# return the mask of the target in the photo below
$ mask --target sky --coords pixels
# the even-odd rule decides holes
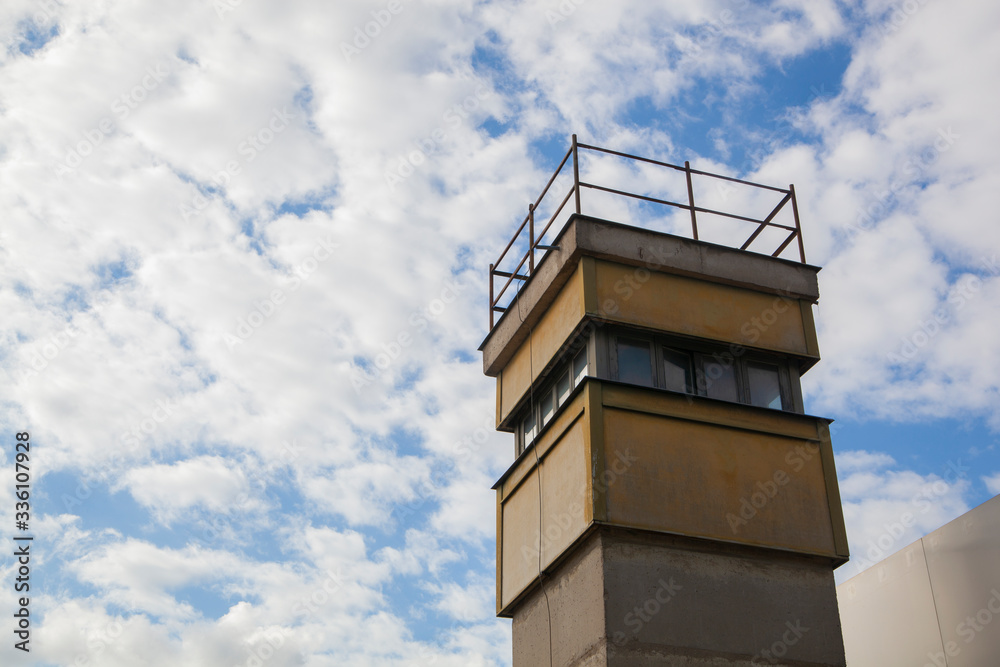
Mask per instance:
[[[494,381],[484,376],[478,347],[488,330],[487,271],[577,133],[580,141],[782,187],[795,183],[808,262],[822,267],[816,316],[823,360],[802,378],[807,413],[835,419],[833,441],[852,557],[836,574],[840,582],[1000,492],[1000,366],[999,159],[1000,6],[981,0],[789,0],[767,4],[738,0],[389,1],[247,0],[5,0],[0,6],[0,464],[2,663],[14,665],[509,666],[510,623],[495,617],[495,482],[513,460],[513,436],[493,431]],[[11,537],[30,533],[30,654],[12,648],[16,568]],[[15,530],[16,433],[30,434],[30,531]]]

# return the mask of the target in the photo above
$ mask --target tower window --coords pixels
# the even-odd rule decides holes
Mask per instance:
[[[559,407],[563,404],[568,397],[574,385],[569,371],[565,371],[559,378],[556,384],[556,396]]]
[[[535,413],[533,409],[531,409],[523,421],[522,430],[522,436],[523,448],[525,448],[533,443],[537,432],[535,422]]]
[[[737,384],[737,370],[735,364],[704,357],[702,364],[702,378],[705,395],[711,398],[736,402],[740,401],[740,394]]]
[[[551,375],[554,379],[542,385],[534,395],[531,404],[526,408],[517,433],[516,444],[516,452],[518,456],[532,444],[542,430],[552,421],[559,410],[569,399],[574,389],[581,384],[588,374],[589,367],[587,346],[585,346],[572,357],[554,370]]]
[[[550,421],[556,410],[554,391],[550,391],[545,393],[539,400],[539,412],[541,419],[541,425],[544,426]]]
[[[611,362],[610,379],[631,384],[705,396],[710,398],[753,405],[759,407],[790,411],[796,410],[791,383],[798,377],[789,370],[788,361],[772,355],[742,350],[737,352],[715,345],[693,341],[686,341],[666,336],[644,336],[630,330],[626,335],[613,334],[608,337]]]
[[[753,361],[747,363],[747,373],[750,397],[750,403],[757,406],[778,409],[783,408],[779,366],[772,364]]]
[[[579,351],[573,363],[573,386],[577,386],[582,382],[584,377],[588,374],[588,363],[587,348],[585,347]]]
[[[617,375],[620,381],[650,387],[655,386],[651,353],[651,346],[649,341],[624,338],[619,338],[617,344]]]
[[[692,368],[692,358],[690,353],[663,347],[664,387],[669,390],[688,393],[693,393],[694,386]]]

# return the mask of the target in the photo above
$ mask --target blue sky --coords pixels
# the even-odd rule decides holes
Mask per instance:
[[[913,512],[917,521],[884,552],[894,551],[999,493],[1000,235],[994,219],[1000,172],[996,118],[1000,9],[983,1],[617,2],[402,1],[393,14],[380,2],[70,2],[13,0],[0,6],[0,276],[3,443],[25,429],[32,435],[34,545],[31,655],[0,646],[4,665],[244,665],[267,653],[266,665],[508,665],[510,622],[494,618],[494,482],[514,458],[511,436],[493,432],[494,382],[483,375],[477,348],[486,333],[487,270],[576,134],[580,141],[797,190],[808,260],[823,267],[816,316],[823,359],[803,380],[808,412],[836,419],[833,435],[853,561],[837,571],[840,582],[869,565],[888,525]],[[12,534],[14,499],[9,475],[0,487],[1,534]],[[15,562],[6,556],[0,578],[10,582]],[[4,445],[0,459],[11,470],[14,447]]]

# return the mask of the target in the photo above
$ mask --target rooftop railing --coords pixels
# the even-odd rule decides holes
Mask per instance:
[[[571,146],[536,200],[528,205],[528,213],[496,261],[490,265],[490,331],[495,326],[495,313],[504,313],[515,296],[507,293],[514,280],[521,282],[528,280],[535,270],[536,264],[552,246],[542,242],[571,199],[576,214],[583,214],[581,191],[585,188],[650,204],[687,210],[690,215],[691,238],[699,241],[699,221],[698,214],[702,214],[703,231],[707,214],[756,226],[740,245],[741,233],[733,232],[720,243],[746,251],[767,230],[779,230],[778,247],[769,254],[773,257],[779,257],[793,241],[797,240],[799,261],[806,262],[793,184],[784,189],[693,169],[687,161],[681,166],[580,143],[574,133]],[[582,151],[591,151],[683,173],[686,183],[687,203],[637,193],[581,180],[580,156]],[[755,189],[777,193],[781,200],[762,218],[695,205],[694,177],[713,179],[720,183],[737,184]],[[547,196],[568,163],[572,169],[572,183],[566,193],[548,216],[542,216],[545,225],[538,232],[536,216],[545,201]],[[527,229],[527,249],[512,270],[500,270],[511,250],[522,238]],[[790,201],[793,225],[779,223],[774,220]],[[504,282],[499,290],[495,290],[497,278]],[[506,296],[508,305],[500,306]],[[553,231],[553,238],[562,227]],[[775,235],[771,234],[770,239],[775,240]]]

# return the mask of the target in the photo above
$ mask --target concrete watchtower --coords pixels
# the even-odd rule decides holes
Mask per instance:
[[[684,665],[688,667],[770,664],[845,665],[833,570],[849,558],[827,420],[804,414],[799,377],[820,359],[811,306],[818,301],[817,267],[805,264],[794,191],[759,185],[581,144],[574,137],[571,149],[496,264],[490,267],[490,331],[482,345],[485,374],[497,378],[497,429],[515,433],[516,459],[497,484],[497,614],[513,619],[514,667]],[[607,177],[606,160],[626,161],[640,183],[653,168],[678,178],[687,203],[581,180],[581,154],[586,150]],[[639,203],[610,209],[620,216],[647,216],[650,207],[690,212],[692,239],[583,214],[581,191],[597,195]],[[708,207],[719,197],[702,195],[701,181],[744,192],[732,200],[751,205],[765,195],[781,201],[760,218]],[[537,235],[534,220],[552,186],[572,168],[572,185]],[[711,243],[699,239],[699,221],[704,234],[712,224],[742,225],[742,237],[726,232]],[[766,255],[748,249],[768,240],[775,241]],[[518,243],[526,254],[503,262]],[[797,260],[779,257],[797,250]],[[560,230],[543,244],[550,229]]]

